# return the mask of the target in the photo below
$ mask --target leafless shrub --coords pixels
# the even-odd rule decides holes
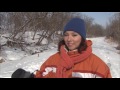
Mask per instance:
[[[114,41],[116,41],[119,45],[115,48],[119,50],[120,46],[120,12],[117,13],[115,13],[109,20],[110,23],[107,25],[106,30],[106,37],[108,38],[112,37]]]

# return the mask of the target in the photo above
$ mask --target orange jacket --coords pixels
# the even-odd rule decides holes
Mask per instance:
[[[106,63],[94,54],[92,53],[91,44],[92,46],[92,41],[88,40],[87,41],[87,45],[88,47],[86,51],[81,54],[75,51],[73,52],[68,52],[63,48],[62,47],[61,51],[56,53],[48,58],[42,65],[39,71],[36,72],[35,78],[112,78],[112,76],[111,76],[109,67],[105,64]]]

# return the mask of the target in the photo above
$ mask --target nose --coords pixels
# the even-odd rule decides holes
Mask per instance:
[[[73,38],[69,35],[67,39],[67,41],[71,41],[72,39]]]

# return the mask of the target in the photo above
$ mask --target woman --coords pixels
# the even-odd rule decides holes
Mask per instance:
[[[102,61],[99,57],[92,53],[92,47],[91,49],[92,41],[90,40],[86,40],[86,35],[85,24],[83,20],[79,18],[73,18],[65,25],[63,34],[64,34],[63,40],[59,42],[58,47],[58,52],[48,58],[42,65],[39,71],[36,72],[35,77],[36,78],[110,78],[112,77],[110,71],[109,67]]]

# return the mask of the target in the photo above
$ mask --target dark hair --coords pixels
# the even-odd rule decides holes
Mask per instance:
[[[87,45],[86,41],[82,38],[82,40],[78,48],[78,52],[80,53],[85,50],[86,50],[87,46]],[[58,44],[58,51],[60,51],[60,47],[63,45],[65,45],[66,49],[69,50],[66,45],[64,41],[65,40],[61,40]]]

